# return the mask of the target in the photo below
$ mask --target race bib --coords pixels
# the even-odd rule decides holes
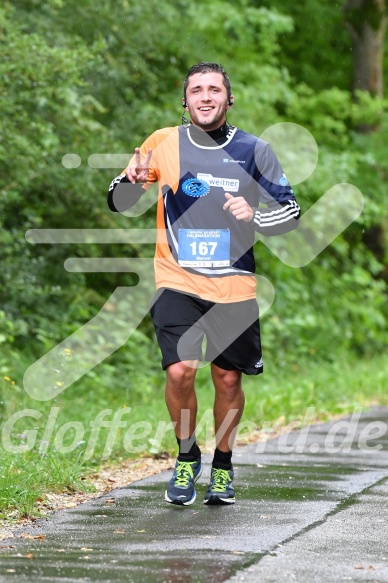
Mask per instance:
[[[178,236],[178,263],[183,267],[217,267],[230,266],[230,229],[179,229]]]

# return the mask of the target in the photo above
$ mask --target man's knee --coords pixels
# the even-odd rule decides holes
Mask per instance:
[[[166,370],[167,377],[167,381],[170,386],[177,387],[183,386],[194,383],[194,380],[196,372],[196,361],[180,362],[174,363],[168,366]]]
[[[216,391],[223,394],[227,398],[233,398],[241,389],[241,372],[233,370],[229,371],[217,368],[219,369],[213,371],[213,377],[215,384]]]

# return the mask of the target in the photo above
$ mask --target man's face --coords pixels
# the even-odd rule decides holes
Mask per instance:
[[[210,131],[216,129],[222,125],[226,118],[226,111],[231,107],[228,103],[227,91],[223,81],[223,77],[221,73],[211,72],[206,73],[198,73],[193,75],[189,78],[189,82],[186,93],[186,109],[190,115],[192,123],[206,131]]]

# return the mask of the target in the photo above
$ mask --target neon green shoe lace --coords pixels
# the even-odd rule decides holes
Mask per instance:
[[[216,468],[214,468],[212,472],[212,491],[219,492],[225,492],[226,490],[227,483],[230,482],[230,478],[228,470]]]
[[[194,476],[193,471],[193,466],[196,462],[190,462],[178,461],[178,464],[176,468],[176,475],[175,484],[176,486],[187,487],[191,477],[192,480]]]

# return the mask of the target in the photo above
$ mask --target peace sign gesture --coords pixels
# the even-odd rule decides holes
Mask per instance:
[[[125,173],[128,179],[132,183],[147,182],[149,173],[149,165],[152,154],[152,149],[149,149],[147,154],[142,163],[141,158],[140,148],[136,147],[135,150],[135,164],[130,165],[125,169]]]

